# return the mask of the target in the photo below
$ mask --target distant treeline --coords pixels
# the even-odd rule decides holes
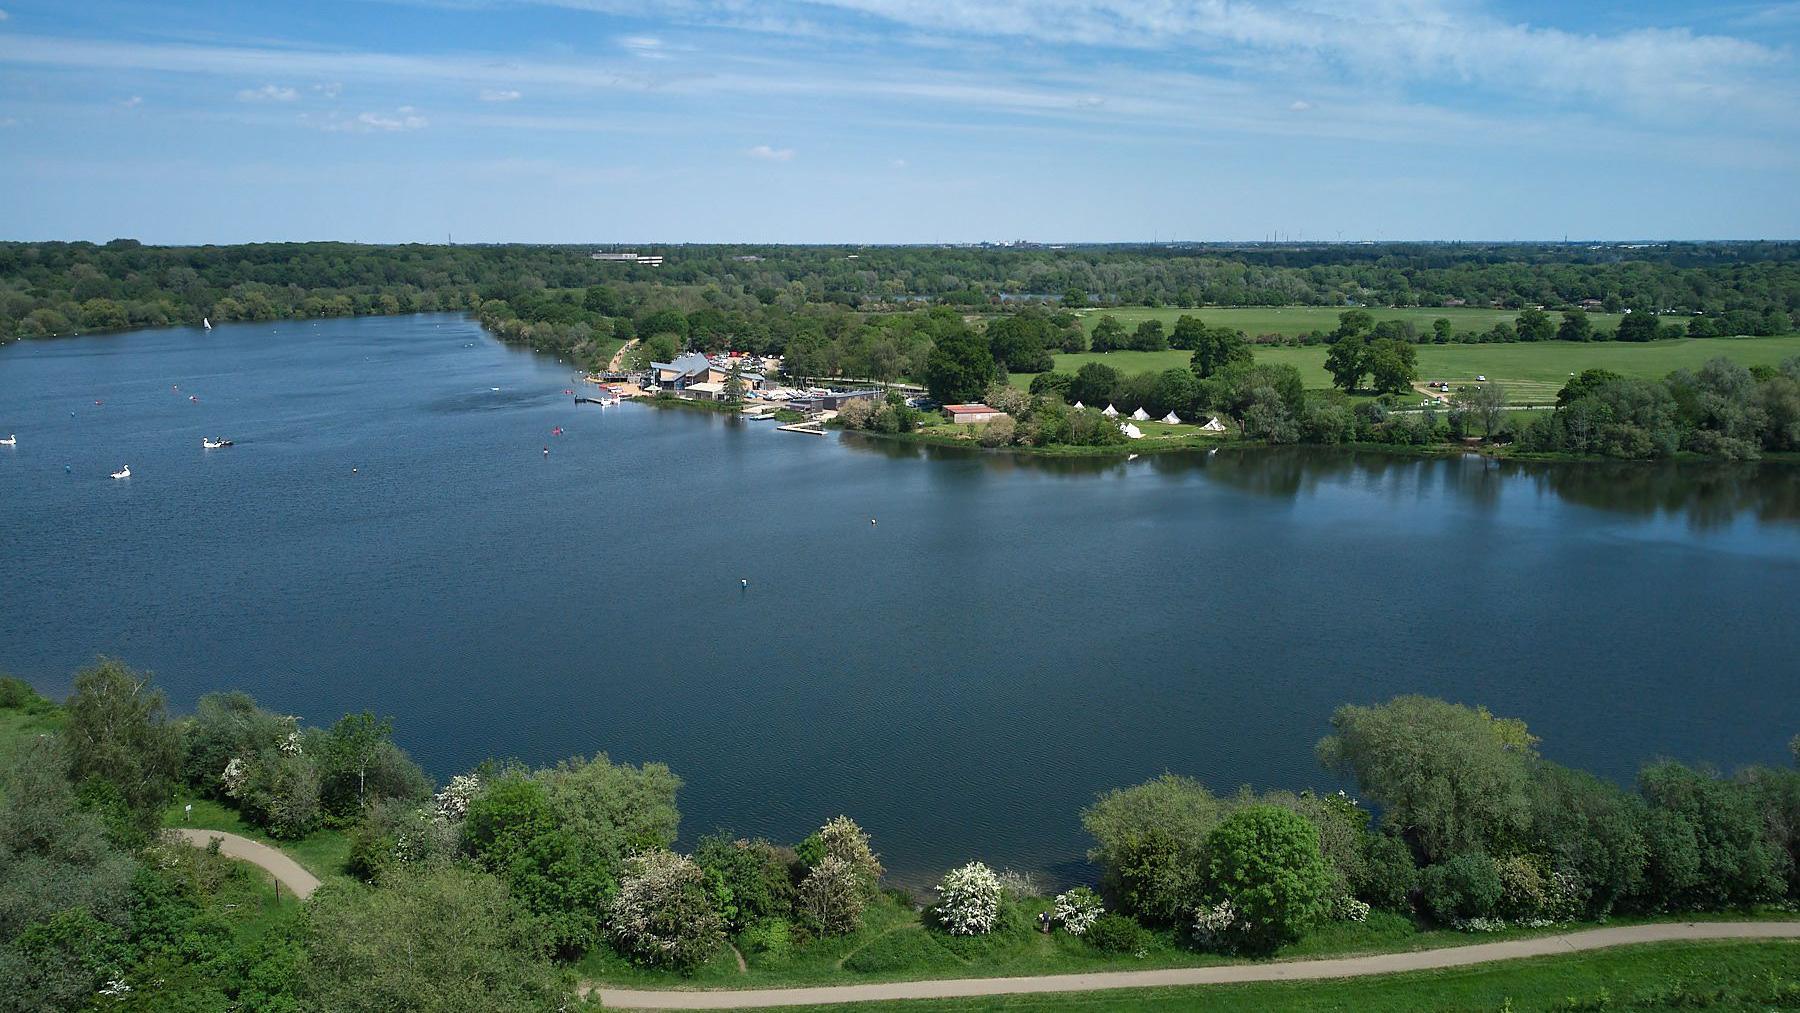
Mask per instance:
[[[667,257],[661,269],[592,261],[585,246],[368,246],[338,243],[263,244],[221,247],[152,247],[118,239],[110,243],[0,243],[0,336],[35,337],[111,328],[188,323],[473,309],[487,300],[532,302],[531,293],[611,285],[631,308],[681,301],[687,313],[708,306],[894,310],[934,303],[987,310],[1037,301],[1066,305],[1245,305],[1578,307],[1589,300],[1606,309],[1740,318],[1730,333],[1759,333],[1775,313],[1791,319],[1800,308],[1800,243],[1730,243],[1621,246],[1410,244],[1299,247],[1079,246],[1066,248],[812,247],[686,246],[644,248]],[[536,323],[530,310],[515,306],[512,317]]]

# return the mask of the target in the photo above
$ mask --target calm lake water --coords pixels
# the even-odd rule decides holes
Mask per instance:
[[[396,717],[400,740],[439,779],[493,755],[539,763],[603,749],[622,761],[666,760],[683,776],[684,837],[723,827],[790,841],[841,810],[863,822],[900,878],[916,882],[972,857],[1079,879],[1086,842],[1077,814],[1099,791],[1175,770],[1227,792],[1239,786],[1336,787],[1311,756],[1335,706],[1425,692],[1526,718],[1550,757],[1623,779],[1658,755],[1732,765],[1780,761],[1800,724],[1800,471],[1791,467],[1520,466],[1300,451],[1067,463],[790,434],[707,414],[571,404],[567,366],[495,343],[462,318],[438,316],[151,331],[0,347],[0,434],[17,432],[20,446],[0,449],[0,667],[61,695],[75,669],[103,652],[153,670],[179,710],[207,691],[235,687],[318,725],[365,706]],[[232,437],[235,447],[205,452],[202,436]]]

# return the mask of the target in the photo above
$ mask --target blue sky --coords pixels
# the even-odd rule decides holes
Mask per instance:
[[[916,242],[981,240],[1304,239],[1788,238],[1800,236],[1800,0],[1713,3],[1456,0],[968,0],[958,3],[917,0],[310,0],[304,3],[135,0],[0,0],[0,237],[184,242],[331,239],[366,241],[605,241]]]

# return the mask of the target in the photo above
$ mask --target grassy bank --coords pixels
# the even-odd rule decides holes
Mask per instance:
[[[1711,1008],[1725,1010],[1800,1009],[1800,943],[1790,941],[1665,943],[1454,969],[1328,981],[1138,989],[1097,992],[986,997],[974,999],[848,1004],[809,1008],[834,1013],[865,1013],[876,1010],[898,1013],[962,1013],[972,1011],[1142,1010],[1223,1013],[1261,1013],[1266,1010],[1321,1011],[1515,1011]]]
[[[733,940],[746,964],[741,972],[732,948],[724,948],[689,977],[633,966],[603,947],[590,954],[574,967],[581,978],[620,988],[745,988],[843,984],[955,977],[1006,977],[1235,964],[1246,960],[1195,951],[1170,930],[1148,932],[1140,954],[1109,954],[1066,932],[1043,934],[1035,929],[1036,914],[1050,907],[1049,899],[1031,898],[1019,902],[991,935],[956,938],[925,926],[911,905],[886,894],[868,910],[863,927],[852,935],[814,940],[806,945],[761,950],[749,935]],[[1427,926],[1408,916],[1376,911],[1363,923],[1330,923],[1275,954],[1275,959],[1297,959],[1435,949],[1570,932],[1595,924],[1569,924],[1537,929],[1511,928],[1491,933],[1467,933]],[[1683,916],[1682,920],[1741,920],[1750,916],[1787,920],[1796,915],[1771,909],[1762,912]],[[1653,919],[1612,919],[1608,925],[1632,924]]]
[[[1597,342],[1550,342],[1472,345],[1417,345],[1419,379],[1425,381],[1471,382],[1480,374],[1506,387],[1511,403],[1550,404],[1570,374],[1593,368],[1608,369],[1629,378],[1657,379],[1678,368],[1696,369],[1709,359],[1722,355],[1745,366],[1774,365],[1800,353],[1800,333],[1775,337],[1682,339],[1641,343]],[[1162,351],[1061,354],[1054,356],[1056,370],[1072,373],[1088,362],[1101,362],[1127,375],[1188,366],[1192,353],[1179,350]],[[1324,368],[1326,346],[1304,347],[1257,346],[1253,352],[1258,362],[1295,365],[1308,388],[1329,388],[1331,378]],[[1012,374],[1011,383],[1027,388],[1034,374]]]

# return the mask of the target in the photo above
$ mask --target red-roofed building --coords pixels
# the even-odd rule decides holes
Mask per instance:
[[[986,423],[1002,417],[1007,417],[1005,413],[984,404],[958,404],[944,406],[944,410],[949,416],[950,422],[962,424]]]

